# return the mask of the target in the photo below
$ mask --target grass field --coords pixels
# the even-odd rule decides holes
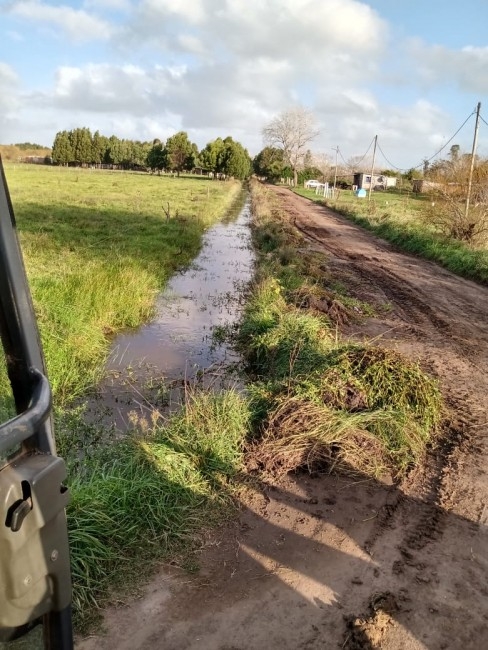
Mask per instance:
[[[155,297],[175,270],[189,263],[198,252],[203,232],[209,225],[225,215],[239,194],[241,185],[237,182],[217,182],[195,177],[172,178],[130,173],[16,164],[6,164],[6,174],[19,231],[20,239],[39,323],[49,374],[57,405],[66,403],[95,381],[103,364],[111,335],[125,328],[136,326],[151,316]]]
[[[435,226],[436,218],[435,211],[440,209],[438,200],[434,197],[398,191],[373,192],[371,201],[366,198],[359,199],[349,190],[340,190],[337,200],[325,199],[326,205],[369,230],[409,252],[437,262],[457,274],[484,283],[488,283],[488,241],[478,242],[476,246],[447,236]],[[315,194],[315,190],[296,188],[296,193],[318,202],[324,202],[323,196]]]

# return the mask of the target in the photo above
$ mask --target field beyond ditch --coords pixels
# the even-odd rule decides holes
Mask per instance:
[[[66,404],[96,382],[103,364],[111,336],[124,329],[135,327],[151,317],[156,295],[175,271],[189,263],[198,252],[204,230],[225,215],[240,192],[240,182],[214,182],[198,177],[173,177],[97,170],[14,164],[7,164],[5,170],[17,222],[21,244],[39,323],[49,376],[57,405]]]

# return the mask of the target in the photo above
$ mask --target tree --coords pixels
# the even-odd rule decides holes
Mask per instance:
[[[460,153],[460,146],[459,144],[455,144],[451,146],[450,150],[449,155],[453,164],[455,164],[458,162]]]
[[[167,152],[161,141],[158,139],[154,139],[152,147],[149,151],[147,155],[147,163],[150,168],[153,172],[156,170],[159,172],[167,167]]]
[[[105,157],[108,147],[109,143],[107,137],[100,135],[98,129],[94,134],[92,140],[92,153],[91,162],[97,165],[101,164]]]
[[[70,140],[69,133],[66,131],[61,131],[56,134],[52,149],[52,153],[53,163],[57,165],[68,165],[73,159],[73,152]]]
[[[135,167],[146,167],[147,157],[149,152],[151,148],[151,144],[146,142],[134,141],[131,144],[131,165]]]
[[[252,168],[250,156],[245,148],[240,143],[233,141],[232,137],[228,137],[223,141],[224,146],[219,155],[218,166],[220,171],[225,174],[242,180],[249,177]]]
[[[372,165],[372,158],[357,155],[355,156],[351,156],[347,161],[347,167],[349,172],[356,173],[362,172],[365,173],[370,173]]]
[[[85,128],[78,128],[70,131],[69,136],[73,154],[72,162],[75,162],[79,165],[83,166],[89,164],[92,159],[92,136],[89,128],[83,127]]]
[[[224,141],[220,137],[215,140],[208,143],[200,153],[200,160],[204,169],[215,174],[222,171],[219,167],[222,157],[221,155],[225,147]]]
[[[333,180],[335,170],[335,166],[328,155],[324,153],[313,153],[311,156],[311,165],[308,167],[314,168],[320,171],[320,176],[324,178],[324,180],[331,179]],[[317,176],[316,173],[313,177]],[[310,175],[309,178],[313,178]]]
[[[181,131],[167,139],[166,148],[169,168],[176,171],[179,176],[181,171],[193,169],[195,148],[188,138],[187,132]]]
[[[282,149],[285,162],[289,164],[293,171],[295,185],[297,184],[298,176],[298,170],[302,164],[309,144],[319,133],[314,115],[309,110],[302,107],[296,107],[284,112],[275,118],[267,125],[263,129],[263,136],[265,144]]]
[[[275,147],[266,146],[262,151],[257,154],[253,160],[253,170],[257,176],[264,177],[271,182],[277,182],[283,175],[284,163],[283,150]]]

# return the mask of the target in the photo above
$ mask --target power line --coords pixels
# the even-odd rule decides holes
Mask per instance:
[[[368,147],[368,148],[365,153],[362,157],[356,164],[358,167],[367,155],[373,143],[377,137],[376,135],[372,140]]]
[[[486,120],[481,116],[481,113],[479,116],[482,121],[488,126],[488,122],[484,121]]]
[[[439,154],[456,136],[462,129],[469,120],[475,113],[477,111],[473,111],[466,119],[463,123],[448,141],[432,156],[430,158],[426,159],[414,168],[415,169],[422,166],[425,162],[429,162]]]
[[[442,147],[438,150],[429,158],[425,159],[420,163],[414,167],[406,168],[401,168],[391,163],[382,150],[379,144],[377,146],[387,163],[393,168],[397,170],[402,172],[411,169],[416,169],[422,167],[427,163],[434,159],[453,140],[462,129],[469,120],[475,113],[476,111],[471,112],[466,119],[457,130],[451,137],[451,138],[444,143]],[[487,125],[487,123],[483,120]]]
[[[368,147],[365,153],[358,162],[355,163],[358,167],[367,155],[375,139],[374,136]],[[346,166],[349,166],[349,164],[344,158],[339,148],[338,147],[339,154],[342,160]]]
[[[348,164],[346,160],[344,158],[341,151],[340,150],[338,146],[338,151],[341,158],[345,165],[348,166]]]
[[[392,163],[391,163],[382,150],[380,145],[377,142],[377,147],[385,160],[391,168],[395,169],[401,172],[405,171],[405,169],[404,168],[400,168],[395,165]]]
[[[468,116],[452,136],[431,156],[423,160],[417,165],[414,167],[401,168],[395,165],[390,161],[381,148],[380,144],[377,141],[377,147],[387,163],[391,168],[401,172],[407,171],[410,169],[416,169],[422,167],[429,162],[438,156],[454,139],[463,128],[469,120],[476,112],[476,109],[468,115]],[[366,152],[356,164],[358,167],[369,152],[375,139],[373,138]],[[338,152],[342,160],[347,167],[349,165],[338,147]],[[480,115],[480,119],[488,126],[488,122]]]

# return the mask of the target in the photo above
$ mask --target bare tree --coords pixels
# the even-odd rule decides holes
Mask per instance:
[[[313,113],[304,107],[296,107],[282,113],[276,117],[267,125],[263,129],[263,138],[266,145],[276,147],[283,150],[284,159],[290,166],[294,175],[294,184],[297,185],[298,175],[298,170],[303,162],[304,157],[306,153],[308,145],[319,133]]]
[[[371,172],[372,162],[372,158],[368,156],[361,156],[358,155],[350,157],[347,161],[347,167],[351,173],[367,172]]]
[[[313,153],[311,157],[311,165],[319,170],[322,174],[325,179],[333,173],[334,169],[334,165],[330,158],[327,154],[323,153]]]

